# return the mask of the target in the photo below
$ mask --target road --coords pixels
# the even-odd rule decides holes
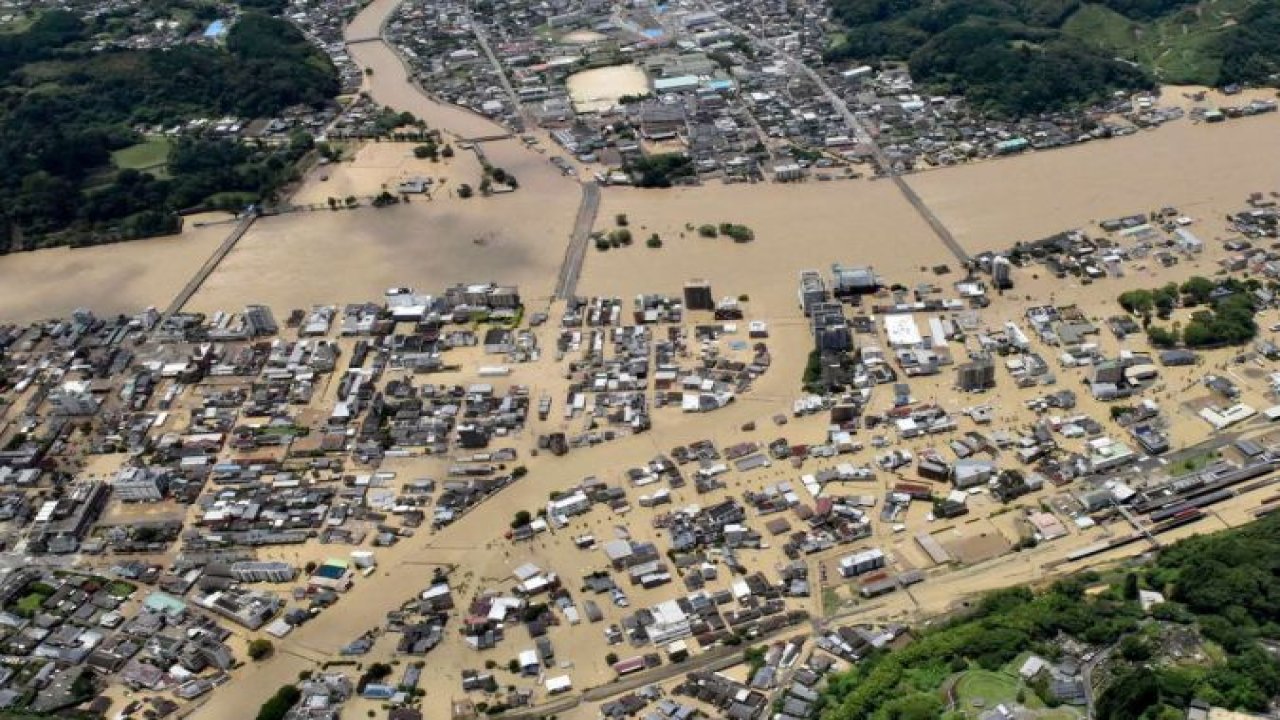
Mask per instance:
[[[558,299],[568,299],[574,296],[585,259],[589,237],[598,213],[601,193],[599,183],[591,181],[582,183],[582,199],[575,222],[570,243],[567,249],[558,279],[554,295]]]
[[[255,210],[246,213],[241,217],[228,237],[218,246],[210,257],[182,289],[165,310],[161,318],[162,322],[180,311],[231,251],[258,218],[258,214]]]
[[[512,105],[520,115],[524,126],[520,130],[537,126],[531,112],[527,110],[521,102],[510,81],[508,76],[489,43],[487,34],[481,24],[468,12],[465,17],[478,43],[499,77],[500,82]]]
[[[1096,716],[1094,708],[1095,700],[1093,688],[1093,673],[1107,658],[1114,649],[1115,644],[1099,651],[1090,659],[1082,665],[1082,674],[1086,703],[1086,718],[1092,719]]]
[[[962,264],[968,264],[970,257],[948,229],[894,167],[876,141],[865,121],[850,110],[846,102],[830,86],[822,76],[806,63],[783,50],[765,38],[755,35],[721,15],[720,19],[735,32],[745,37],[754,44],[772,53],[808,77],[821,91],[845,121],[848,128],[858,142],[871,151],[873,162],[880,171],[892,181],[908,202],[922,218],[947,249]],[[717,12],[710,4],[704,3],[702,7],[709,12]]]

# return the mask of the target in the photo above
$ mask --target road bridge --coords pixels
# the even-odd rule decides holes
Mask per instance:
[[[569,244],[562,265],[554,294],[555,298],[566,300],[574,296],[585,258],[589,237],[598,213],[601,193],[599,183],[592,181],[582,183],[582,197]]]
[[[746,37],[753,43],[771,52],[802,73],[815,84],[845,121],[847,126],[860,143],[871,151],[873,161],[880,172],[889,178],[947,249],[963,264],[967,265],[971,258],[948,229],[901,175],[875,140],[864,120],[851,111],[841,96],[833,90],[823,77],[806,63],[781,49],[771,42],[720,16],[721,20],[737,33]],[[707,12],[719,13],[711,5],[704,3],[703,7]]]
[[[231,251],[259,217],[256,209],[247,212],[240,218],[232,231],[175,297],[161,316],[161,323],[181,311],[221,262]]]

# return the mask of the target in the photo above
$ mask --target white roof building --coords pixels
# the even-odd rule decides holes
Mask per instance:
[[[908,314],[895,314],[885,316],[884,321],[886,335],[891,346],[898,347],[910,347],[922,344],[922,335],[913,317]]]

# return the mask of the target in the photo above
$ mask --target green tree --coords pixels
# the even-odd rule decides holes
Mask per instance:
[[[1151,291],[1139,289],[1125,292],[1120,295],[1118,299],[1122,307],[1129,312],[1138,315],[1145,315],[1150,313],[1154,307],[1154,298]]]
[[[1130,572],[1125,575],[1123,596],[1126,600],[1135,601],[1139,600],[1140,592],[1139,579],[1137,573]]]
[[[928,692],[916,692],[892,700],[887,703],[873,716],[874,720],[935,720],[941,716],[944,708],[941,700],[936,693]]]
[[[1181,292],[1186,298],[1186,304],[1191,305],[1200,305],[1209,303],[1210,296],[1215,287],[1214,283],[1207,278],[1200,276],[1195,276],[1185,281],[1180,288]]]
[[[274,646],[270,640],[263,638],[256,638],[249,643],[248,648],[248,654],[251,659],[257,661],[262,660],[270,656],[274,650]]]
[[[275,694],[262,705],[255,720],[282,720],[288,712],[301,698],[301,693],[295,685],[284,685]]]

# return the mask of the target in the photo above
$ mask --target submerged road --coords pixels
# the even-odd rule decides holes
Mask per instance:
[[[599,183],[591,181],[582,183],[582,197],[569,245],[566,250],[554,293],[556,299],[566,300],[574,296],[584,263],[589,238],[598,213],[601,195]]]
[[[801,72],[817,86],[843,118],[848,128],[858,141],[871,150],[873,161],[879,170],[891,180],[908,202],[917,212],[947,249],[963,264],[967,264],[971,258],[950,231],[893,166],[872,135],[864,120],[851,111],[845,101],[830,86],[823,77],[807,64],[764,38],[753,34],[719,14],[710,4],[703,3],[703,9],[716,14],[735,32],[742,35],[758,46],[776,55]]]

